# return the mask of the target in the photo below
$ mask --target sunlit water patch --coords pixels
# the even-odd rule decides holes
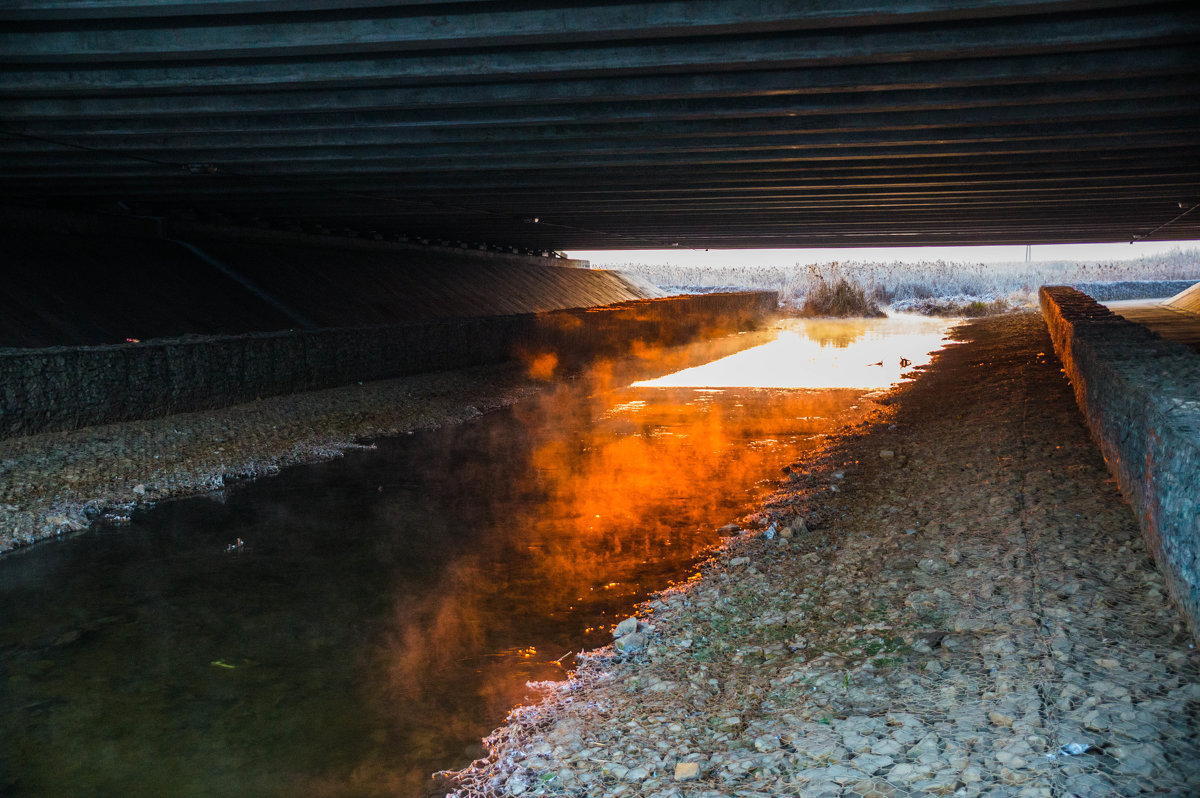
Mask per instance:
[[[885,387],[899,382],[910,369],[928,364],[932,353],[944,344],[946,320],[915,316],[895,316],[887,319],[795,319],[784,322],[775,341],[706,364],[635,384],[644,387],[743,387],[809,389],[843,388],[868,389]]]
[[[780,348],[745,353],[764,369],[743,388],[635,387],[599,391],[595,383],[565,389],[460,426],[388,440],[338,461],[299,468],[207,498],[165,503],[122,527],[100,527],[83,536],[0,560],[0,794],[7,796],[409,796],[435,792],[432,771],[464,766],[481,753],[479,742],[527,694],[526,681],[564,677],[573,651],[605,644],[611,624],[648,593],[688,576],[698,555],[718,540],[714,529],[748,510],[785,465],[812,449],[835,427],[863,416],[871,407],[861,387],[802,391],[761,386],[810,362],[788,353],[799,328],[789,322]],[[860,338],[886,338],[886,322],[806,328],[845,364],[903,356],[915,363],[928,347],[898,336],[896,351],[846,354]],[[793,359],[783,364],[762,351]]]

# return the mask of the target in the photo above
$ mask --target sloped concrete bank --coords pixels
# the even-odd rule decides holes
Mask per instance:
[[[1167,341],[1140,325],[1125,320],[1086,295],[1070,288],[1058,286],[1040,289],[1041,306],[1057,352],[1073,385],[1078,403],[1114,477],[1135,511],[1149,548],[1167,577],[1170,592],[1187,617],[1193,634],[1200,634],[1200,357],[1181,344]]]
[[[555,312],[432,321],[420,324],[183,338],[106,346],[0,350],[0,437],[32,434],[225,406],[258,398],[440,370],[498,363],[518,357],[552,371],[559,363],[576,364],[590,358],[619,355],[631,347],[678,344],[703,336],[750,327],[775,308],[775,294],[767,292],[662,298]]]

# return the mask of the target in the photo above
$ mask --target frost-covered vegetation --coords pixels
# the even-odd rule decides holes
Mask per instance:
[[[1103,299],[1172,295],[1200,278],[1200,249],[1177,250],[1136,259],[1093,262],[1060,261],[989,263],[948,262],[941,260],[912,263],[846,262],[785,266],[732,265],[721,267],[698,267],[628,263],[607,267],[637,275],[672,293],[706,293],[725,290],[771,290],[779,293],[781,307],[814,314],[839,315],[839,307],[859,309],[848,312],[869,315],[872,304],[895,311],[951,315],[982,315],[1036,305],[1039,285],[1074,285]]]

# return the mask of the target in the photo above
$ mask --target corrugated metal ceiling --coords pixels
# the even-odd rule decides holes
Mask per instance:
[[[1200,5],[1185,3],[960,0],[599,3],[392,2],[365,0],[2,0],[0,9],[0,185],[8,202],[87,208],[121,204],[151,214],[228,218],[265,225],[513,244],[538,249],[1034,243],[1199,237],[1200,163]]]

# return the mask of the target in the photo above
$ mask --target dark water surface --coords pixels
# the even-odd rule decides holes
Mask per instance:
[[[835,325],[792,322],[775,343],[742,353],[741,379],[685,371],[662,385],[600,390],[597,383],[580,384],[464,425],[389,439],[337,461],[302,467],[208,497],[164,503],[122,525],[0,560],[0,796],[410,796],[431,790],[431,771],[463,766],[481,753],[478,741],[529,695],[525,682],[564,677],[571,652],[608,643],[610,626],[649,593],[687,577],[699,554],[718,541],[714,529],[747,511],[782,466],[818,444],[824,433],[868,411],[864,385],[847,377],[847,387],[753,388],[813,381],[818,357],[845,363],[823,386],[881,359],[880,385],[894,380],[900,356],[920,363],[937,344],[945,324],[888,320]],[[244,548],[225,551],[239,537]]]

